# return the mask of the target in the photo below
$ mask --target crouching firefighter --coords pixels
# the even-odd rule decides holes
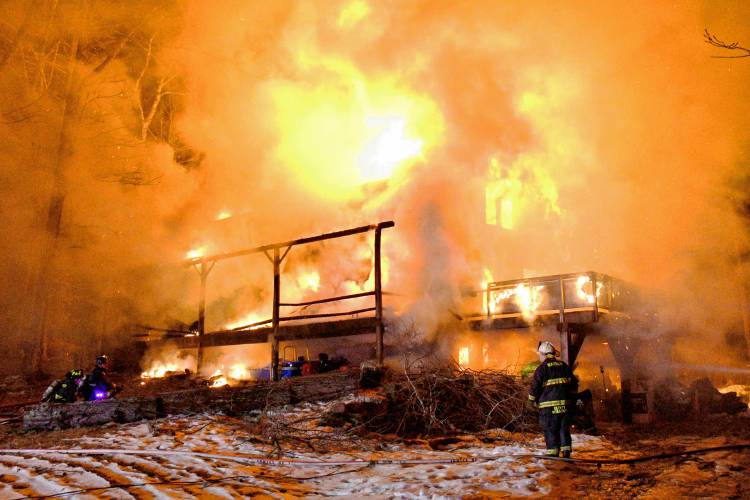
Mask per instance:
[[[562,457],[570,458],[572,447],[570,428],[572,423],[575,397],[578,387],[578,381],[567,364],[555,357],[556,350],[550,341],[540,342],[537,348],[541,363],[535,370],[528,396],[530,401],[538,408],[540,423],[544,433],[547,455],[557,457],[562,451]]]
[[[57,380],[50,385],[42,396],[42,402],[61,403],[72,403],[76,401],[78,393],[84,378],[83,371],[79,369],[68,371],[64,379]]]
[[[108,399],[113,396],[117,391],[117,387],[110,380],[107,374],[108,364],[108,359],[106,355],[101,355],[96,358],[95,367],[91,373],[87,375],[81,390],[82,395],[86,401],[94,401],[104,399]]]

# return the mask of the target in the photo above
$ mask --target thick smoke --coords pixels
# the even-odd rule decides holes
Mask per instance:
[[[92,337],[110,340],[133,332],[124,326],[142,322],[167,326],[194,321],[198,277],[178,265],[188,250],[201,246],[207,254],[389,219],[398,224],[384,236],[388,289],[401,295],[388,306],[412,317],[428,336],[461,307],[461,288],[479,286],[486,267],[496,279],[593,269],[620,277],[662,297],[660,329],[688,331],[708,343],[718,343],[725,332],[740,325],[741,287],[747,275],[740,258],[747,247],[746,225],[735,209],[746,193],[734,191],[746,167],[750,63],[742,59],[712,59],[717,52],[702,41],[704,27],[727,38],[750,41],[750,9],[743,3],[564,2],[519,4],[495,2],[385,2],[351,0],[310,2],[198,2],[154,8],[149,2],[115,11],[111,3],[39,2],[32,17],[26,2],[14,3],[2,28],[3,146],[3,218],[10,235],[2,244],[2,274],[13,289],[3,293],[3,324],[33,345],[39,274],[52,289],[44,322],[60,349],[90,348]],[[291,298],[366,288],[371,254],[366,240],[355,239],[291,251],[283,284]],[[269,264],[261,257],[219,264],[209,280],[208,326],[218,329],[253,312],[267,313],[270,282]],[[66,197],[52,265],[45,269],[45,248],[49,247],[48,208],[53,192],[67,75],[74,67],[76,114],[63,135],[68,147],[63,159]],[[317,291],[301,277],[315,270],[321,278]],[[142,127],[161,89],[155,120]],[[66,58],[75,39],[82,47],[69,65]],[[59,54],[53,65],[38,61]],[[222,211],[235,216],[215,221]],[[382,166],[398,164],[384,176]]]

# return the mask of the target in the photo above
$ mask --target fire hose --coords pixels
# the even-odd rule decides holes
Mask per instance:
[[[186,451],[164,450],[98,449],[0,449],[0,454],[32,455],[53,454],[86,455],[134,455],[157,456],[184,456],[235,461],[251,465],[280,466],[305,466],[384,465],[419,465],[471,463],[491,461],[506,457],[538,459],[595,465],[631,465],[641,462],[666,459],[722,451],[736,451],[750,449],[750,442],[712,447],[693,449],[628,458],[606,459],[580,458],[563,458],[532,454],[514,454],[426,459],[387,459],[383,458],[371,459],[325,460],[277,459],[245,455],[233,455]]]

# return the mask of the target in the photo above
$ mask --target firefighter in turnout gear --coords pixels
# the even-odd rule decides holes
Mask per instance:
[[[107,399],[113,396],[117,391],[117,387],[110,380],[107,374],[108,366],[108,359],[106,355],[101,355],[96,358],[95,368],[86,378],[82,387],[81,392],[86,401],[94,401],[102,399]]]
[[[543,430],[546,444],[546,455],[558,457],[562,451],[562,457],[569,458],[571,454],[571,435],[570,430],[573,414],[575,397],[578,387],[578,381],[567,364],[555,357],[556,350],[551,342],[545,341],[539,344],[537,349],[540,357],[541,363],[534,373],[529,393],[529,399],[539,410],[540,424]]]
[[[76,401],[79,390],[84,378],[83,371],[79,369],[75,369],[68,372],[65,378],[54,382],[48,388],[45,392],[42,398],[42,402],[61,403],[72,403]]]

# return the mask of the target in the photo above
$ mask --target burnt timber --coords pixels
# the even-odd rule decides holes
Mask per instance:
[[[286,340],[338,337],[374,333],[376,358],[379,364],[383,364],[384,350],[383,338],[385,329],[383,318],[381,248],[382,230],[396,226],[392,220],[378,223],[279,243],[275,243],[233,252],[193,258],[187,260],[184,265],[194,267],[200,276],[200,291],[198,307],[198,330],[195,334],[174,332],[159,340],[173,339],[181,347],[194,347],[198,348],[197,371],[201,370],[204,347],[259,343],[271,343],[271,380],[279,380],[279,341]],[[374,231],[374,287],[372,291],[327,298],[299,303],[287,303],[281,301],[281,264],[293,247],[311,243],[365,233]],[[218,262],[262,252],[273,265],[273,293],[272,318],[267,320],[226,331],[207,333],[205,328],[206,293],[208,276]],[[374,297],[374,306],[334,313],[281,316],[281,308],[305,306],[341,301],[368,296]],[[331,320],[293,324],[282,326],[281,322],[294,322],[341,317],[355,317],[347,320]],[[373,313],[373,316],[361,317],[365,313]]]
[[[53,430],[102,425],[109,422],[123,423],[162,418],[171,415],[190,415],[209,412],[222,412],[227,415],[244,415],[251,411],[268,409],[303,402],[329,401],[353,392],[357,388],[358,371],[336,372],[297,378],[293,381],[288,379],[277,382],[255,382],[247,386],[214,388],[204,387],[164,393],[158,396],[58,404],[44,403],[25,407],[23,421],[24,430]]]
[[[376,317],[358,318],[280,326],[275,338],[281,341],[342,337],[374,333],[376,325]],[[263,343],[267,343],[273,333],[273,327],[264,327],[256,329],[236,331],[232,330],[216,332],[205,335],[202,340],[202,347],[214,347]],[[196,335],[167,335],[164,339],[171,339],[180,349],[198,348],[201,339]]]
[[[574,364],[590,326],[606,317],[627,318],[636,298],[633,289],[622,281],[601,273],[589,271],[518,279],[489,283],[484,290],[469,291],[466,295],[472,297],[482,297],[483,311],[467,315],[464,319],[473,330],[496,330],[525,328],[537,325],[555,324],[559,332],[562,358],[570,365]],[[527,317],[521,307],[512,300],[498,300],[510,296],[520,286],[532,295],[544,289],[533,311],[533,318]]]

